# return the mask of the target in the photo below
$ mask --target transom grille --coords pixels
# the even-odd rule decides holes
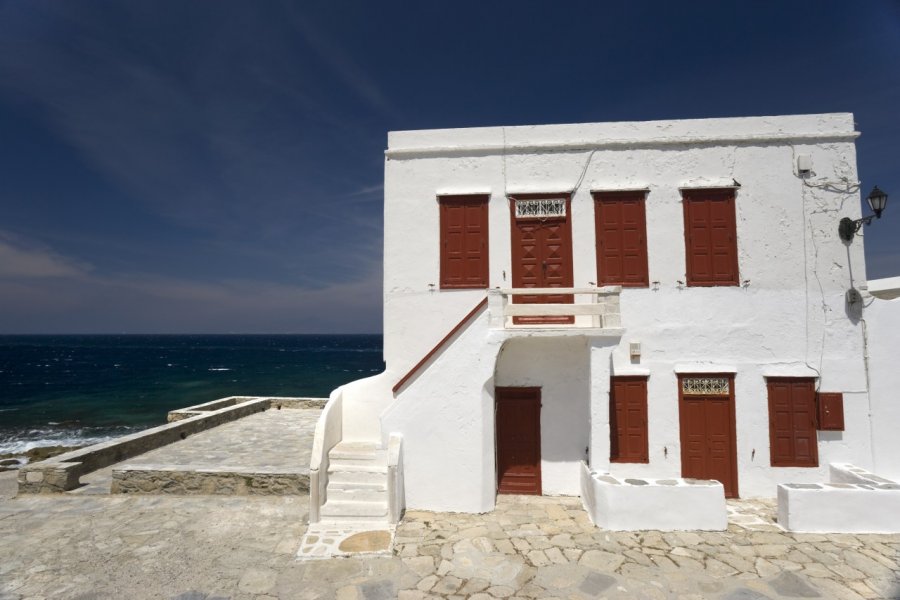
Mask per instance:
[[[687,377],[682,379],[682,392],[686,395],[729,395],[730,383],[728,378],[724,377]]]
[[[515,200],[515,212],[516,218],[533,218],[566,217],[566,202],[564,198],[557,198],[553,199]]]

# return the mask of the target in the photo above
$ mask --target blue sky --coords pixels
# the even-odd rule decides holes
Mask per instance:
[[[133,332],[380,332],[383,153],[387,130],[853,111],[862,135],[856,143],[863,196],[876,184],[893,196],[881,221],[864,230],[869,278],[900,275],[900,1],[687,2],[511,2],[257,2],[160,0],[123,2],[0,0],[0,333]]]

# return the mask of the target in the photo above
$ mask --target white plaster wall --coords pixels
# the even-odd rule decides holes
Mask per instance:
[[[900,413],[900,370],[896,361],[900,355],[900,298],[885,300],[875,298],[864,310],[868,336],[869,367],[873,437],[874,464],[872,470],[876,474],[896,481],[900,481]]]
[[[497,361],[495,387],[541,387],[541,471],[543,494],[548,495],[579,495],[579,464],[586,459],[590,440],[590,361],[589,346],[584,338],[521,338],[508,340],[503,346]]]
[[[775,483],[826,480],[825,469],[770,468],[765,374],[804,375],[820,373],[821,390],[844,392],[846,431],[819,433],[820,465],[833,461],[873,465],[860,321],[845,307],[844,292],[866,282],[861,238],[846,246],[836,236],[840,217],[859,217],[859,192],[843,183],[857,181],[851,114],[401,132],[390,133],[385,172],[385,361],[398,379],[484,297],[484,290],[439,291],[438,193],[490,193],[490,286],[511,286],[509,193],[570,191],[582,180],[572,197],[574,285],[583,286],[596,281],[595,247],[592,190],[647,187],[646,210],[650,289],[624,289],[620,303],[625,336],[613,354],[614,372],[625,375],[637,369],[648,374],[650,465],[613,465],[614,474],[668,477],[681,474],[675,365],[688,363],[736,369],[737,453],[741,496],[775,496]],[[741,184],[735,195],[741,287],[685,288],[685,257],[681,187],[729,183]],[[470,384],[453,380],[464,373],[449,357],[484,360],[477,341],[468,337],[468,354],[447,351],[439,362],[452,374],[446,380],[455,399],[471,393],[465,403],[485,402],[484,379]],[[435,418],[429,404],[412,406],[405,392],[384,424],[401,419],[408,429],[416,419],[398,414],[410,410],[421,422]],[[609,445],[599,439],[603,423],[594,423],[592,467],[596,469]],[[609,382],[595,367],[590,394],[602,402]],[[795,173],[796,155],[810,155],[814,172],[804,179]],[[636,365],[627,356],[629,341],[641,341],[644,354]],[[423,492],[413,507],[435,499]],[[479,428],[492,432],[491,414]],[[598,405],[595,422],[608,409]],[[467,443],[485,444],[482,434]],[[434,367],[423,380],[438,376]],[[545,144],[560,144],[551,153]],[[415,460],[412,446],[406,459]]]
[[[381,419],[383,438],[394,432],[403,434],[403,463],[407,508],[468,512],[484,512],[494,509],[495,473],[493,442],[494,418],[493,377],[496,357],[501,345],[501,339],[492,337],[487,328],[487,313],[482,313],[415,378],[399,394],[396,401],[384,413]]]

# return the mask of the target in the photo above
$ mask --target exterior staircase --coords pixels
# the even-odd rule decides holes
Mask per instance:
[[[326,502],[321,506],[320,519],[322,523],[345,527],[356,527],[369,528],[386,527],[390,525],[388,486],[388,451],[373,443],[341,441],[328,452]]]

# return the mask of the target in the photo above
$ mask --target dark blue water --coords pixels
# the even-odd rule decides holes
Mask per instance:
[[[231,395],[327,397],[331,390],[346,382],[383,371],[381,335],[68,335],[64,336],[0,336],[0,453],[19,452],[38,446],[93,443],[147,427],[163,424],[168,411]]]

